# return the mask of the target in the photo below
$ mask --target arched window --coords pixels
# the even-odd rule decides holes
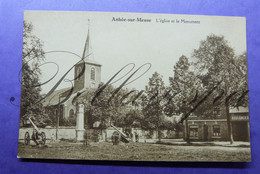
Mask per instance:
[[[95,68],[93,66],[91,69],[91,80],[95,80]]]
[[[74,115],[74,110],[72,109],[70,109],[69,113],[69,117],[75,116]]]

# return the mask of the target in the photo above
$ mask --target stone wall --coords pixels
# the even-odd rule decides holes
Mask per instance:
[[[58,133],[58,139],[74,139],[76,136],[75,128],[67,127],[69,128],[59,128]],[[56,140],[56,128],[39,128],[40,133],[41,132],[44,132],[46,135],[47,140]],[[19,140],[20,140],[24,139],[25,133],[28,131],[31,137],[33,130],[33,128],[20,128],[19,133]]]
[[[60,139],[73,140],[75,137],[76,139],[76,134],[75,127],[60,127],[58,130],[58,137],[59,141]],[[156,131],[150,131],[146,130],[138,129],[133,128],[132,131],[133,136],[136,134],[138,134],[139,140],[146,139],[157,139],[157,135]],[[95,131],[97,131],[99,135],[99,140],[102,141],[106,141],[104,140],[111,141],[111,137],[115,129],[111,127],[108,128],[101,131],[100,129],[88,129],[87,131],[91,134]],[[56,128],[39,128],[40,133],[41,132],[45,132],[47,140],[56,140]],[[25,133],[28,131],[31,137],[33,130],[33,128],[20,128],[19,133],[19,140],[23,140],[24,138]],[[163,136],[162,138],[177,138],[173,135],[175,135],[174,131],[170,131],[171,132],[171,136],[169,136],[169,132],[168,130],[162,130]],[[117,128],[121,131],[122,131],[122,128]]]

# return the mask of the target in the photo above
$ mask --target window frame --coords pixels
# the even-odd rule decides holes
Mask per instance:
[[[81,80],[81,79],[83,75],[79,77],[79,75],[81,72],[82,71],[82,67],[80,66],[79,65],[77,71],[76,76],[78,81]]]
[[[196,138],[194,139],[199,138],[199,126],[197,125],[189,125],[189,134],[190,138]],[[194,131],[195,130],[197,131]]]
[[[221,132],[220,125],[216,124],[212,126],[212,136],[215,137],[220,137],[221,136]],[[217,127],[217,128],[216,129],[216,127]],[[216,132],[216,130],[217,130],[217,131]]]
[[[96,79],[96,71],[95,67],[91,67],[90,72],[90,80],[95,81]]]
[[[70,109],[69,112],[69,117],[71,117],[75,115],[75,113],[74,109]],[[73,114],[71,114],[71,111],[73,111]]]

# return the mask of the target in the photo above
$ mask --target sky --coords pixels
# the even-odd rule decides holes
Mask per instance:
[[[131,78],[134,79],[148,70],[144,75],[126,86],[128,88],[135,88],[141,91],[148,83],[149,79],[155,71],[161,74],[166,85],[168,85],[169,77],[174,77],[173,67],[178,60],[180,56],[184,55],[190,58],[194,49],[198,49],[201,40],[205,40],[208,34],[223,35],[237,55],[242,54],[246,49],[246,20],[242,17],[231,17],[192,15],[154,14],[132,13],[87,12],[50,11],[25,11],[24,18],[27,22],[31,22],[34,27],[33,34],[42,40],[44,44],[43,48],[45,52],[54,51],[69,51],[81,56],[83,52],[88,30],[90,33],[90,43],[92,54],[90,58],[96,61],[102,65],[101,74],[101,81],[106,83],[114,74],[127,64],[131,63],[136,64],[132,72],[148,62],[151,66],[149,70],[148,64],[144,66]],[[45,55],[46,59],[45,62],[55,62],[57,65],[50,63],[41,66],[42,72],[41,82],[49,80],[57,71],[57,75],[47,84],[42,86],[42,92],[46,94],[70,68],[80,60],[80,57],[71,54],[58,52],[60,53],[50,53]],[[57,89],[70,87],[70,83],[63,81]],[[115,80],[122,76],[132,68],[129,65]],[[65,77],[68,79],[73,79],[74,73],[74,69]],[[113,84],[118,87],[127,77]],[[146,19],[151,22],[137,21],[137,18]],[[196,23],[181,22],[183,21],[195,21]],[[112,19],[116,19],[121,18],[120,22]]]

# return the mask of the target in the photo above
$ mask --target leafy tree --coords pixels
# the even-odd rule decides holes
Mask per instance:
[[[157,136],[159,140],[161,142],[161,138],[159,134],[160,130],[160,128],[163,124],[163,120],[164,116],[163,112],[164,104],[163,104],[165,92],[165,88],[164,83],[162,79],[162,77],[159,73],[155,72],[149,80],[148,84],[145,88],[145,100],[144,100],[142,105],[144,106],[143,110],[144,116],[144,121],[143,119],[144,127],[145,127],[149,129],[157,129]]]
[[[41,98],[40,91],[41,93],[40,81],[41,71],[39,65],[44,59],[44,52],[42,47],[43,45],[40,39],[33,35],[33,25],[25,21],[24,20],[23,37],[23,55],[22,67],[21,90],[21,121],[27,116],[33,117],[36,124],[42,124],[46,120],[49,122],[48,116],[46,114],[43,119],[43,111],[42,104],[37,102]]]
[[[126,128],[130,128],[135,127],[135,128],[140,127],[138,128],[142,127],[144,116],[143,118],[143,114],[142,111],[135,108],[130,109],[132,110],[127,111],[125,115],[122,117],[122,121],[120,125],[121,126]]]
[[[96,97],[93,103],[91,103],[91,102],[97,91],[102,88],[104,84],[100,84],[99,89],[95,90],[91,89],[86,90],[81,96],[77,98],[77,102],[80,103],[84,103],[85,108],[85,112],[86,112],[88,116],[87,121],[86,121],[88,126],[92,127],[93,123],[97,122],[96,121],[100,122],[99,128],[101,131],[106,128],[110,126],[110,122],[111,123],[116,126],[120,126],[124,125],[125,118],[129,110],[127,106],[123,105],[120,99],[127,93],[127,90],[123,89],[121,89],[113,99],[109,102],[108,102],[112,94],[115,90],[115,88],[111,85],[106,86],[104,89],[97,98]]]
[[[227,122],[229,135],[231,145],[233,142],[232,127],[230,119],[229,107],[247,106],[248,102],[247,92],[247,80],[246,57],[246,53],[237,57],[234,52],[233,48],[229,46],[228,41],[227,42],[223,36],[217,36],[213,34],[208,36],[206,40],[201,41],[199,48],[194,50],[193,55],[192,55],[195,61],[195,71],[198,76],[204,77],[204,81],[203,85],[209,89],[215,86],[219,83],[217,90],[213,94],[213,103],[217,103],[215,102],[218,101],[219,107],[224,106],[226,111]],[[212,104],[207,106],[212,108]],[[214,99],[214,96],[220,96]],[[221,95],[218,94],[221,93]]]
[[[232,104],[232,106],[239,107],[239,106],[248,107],[249,98],[248,97],[248,86],[247,69],[247,53],[245,52],[238,56],[237,56],[234,62],[235,62],[237,70],[237,75],[239,75],[238,83],[236,84],[239,84],[238,89],[241,95],[239,96],[237,100],[234,100],[234,99],[230,102],[234,102]]]
[[[167,113],[170,116],[175,113],[176,114],[180,114],[184,116],[186,114],[193,108],[194,104],[196,101],[196,99],[200,93],[202,93],[203,89],[201,85],[201,81],[194,73],[188,58],[186,56],[182,55],[177,62],[174,67],[174,77],[170,77],[169,79],[170,83],[170,90],[173,91],[174,95],[173,99],[166,105]],[[189,144],[189,133],[187,129],[186,131],[186,139]],[[180,127],[178,123],[174,123],[178,129]],[[186,123],[186,129],[187,127],[187,120]],[[168,108],[170,107],[171,109]]]
[[[176,95],[173,99],[174,102],[176,107],[175,112],[179,114],[184,114],[192,108],[192,101],[197,94],[198,96],[198,93],[203,91],[203,89],[201,86],[201,80],[195,76],[194,72],[192,70],[191,65],[187,57],[185,56],[181,56],[178,61],[174,67],[174,77],[170,77],[169,79],[170,83],[170,87],[172,91],[174,91]]]

